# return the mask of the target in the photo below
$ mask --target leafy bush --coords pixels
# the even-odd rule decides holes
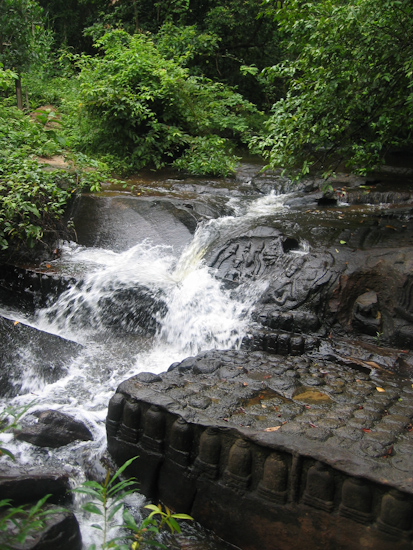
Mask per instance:
[[[304,174],[311,164],[323,171],[333,170],[341,160],[347,161],[348,166],[362,173],[381,164],[388,150],[398,147],[412,146],[413,114],[413,6],[411,0],[353,0],[349,2],[333,2],[329,0],[310,1],[303,4],[300,0],[286,0],[275,13],[278,21],[285,34],[289,57],[284,62],[267,69],[267,76],[277,81],[284,81],[288,91],[285,98],[276,103],[268,123],[268,134],[260,140],[261,150],[266,152],[271,166],[293,167],[297,163],[302,164]]]
[[[193,137],[191,147],[185,151],[182,156],[174,161],[173,165],[180,170],[195,175],[228,176],[233,173],[240,158],[231,154],[226,140],[217,136],[209,136],[207,137]]]
[[[16,108],[0,105],[0,250],[33,248],[37,244],[41,243],[46,236],[49,242],[56,239],[64,229],[61,220],[74,193],[85,187],[98,191],[101,181],[108,178],[106,167],[100,163],[86,162],[84,156],[73,154],[75,166],[71,172],[63,170],[46,171],[43,165],[37,161],[36,157],[47,157],[62,152],[62,137],[60,130],[49,127],[47,123],[53,120],[52,112],[42,111],[33,120]]]
[[[105,34],[96,44],[103,56],[83,57],[80,63],[81,70],[80,77],[84,115],[88,117],[90,128],[94,132],[88,132],[84,144],[85,150],[114,155],[127,160],[130,169],[138,169],[150,165],[158,168],[180,157],[185,153],[185,160],[190,155],[195,136],[209,137],[216,135],[226,140],[248,141],[250,134],[249,116],[256,113],[256,108],[235,92],[224,86],[201,77],[191,76],[188,70],[175,60],[164,57],[148,34],[138,34],[131,36],[119,29]],[[216,166],[211,170],[207,165],[205,173],[217,173]],[[204,140],[204,147],[215,140]],[[222,171],[227,174],[228,165]],[[192,164],[186,160],[187,167]],[[217,148],[211,150],[211,156]]]

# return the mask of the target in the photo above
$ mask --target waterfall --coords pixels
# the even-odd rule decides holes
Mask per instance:
[[[237,348],[248,328],[252,306],[265,289],[265,282],[248,283],[235,289],[225,288],[204,259],[206,253],[212,249],[221,235],[241,226],[245,221],[269,215],[284,208],[282,198],[273,194],[256,200],[232,201],[234,215],[200,223],[192,240],[179,256],[170,246],[154,245],[147,241],[140,242],[123,253],[97,248],[86,248],[73,243],[63,243],[61,256],[52,267],[79,280],[45,308],[36,312],[32,318],[24,318],[18,312],[7,315],[38,329],[81,344],[81,350],[75,357],[68,357],[62,377],[50,383],[38,380],[31,362],[41,361],[41,357],[34,357],[22,350],[21,359],[24,363],[19,384],[20,394],[12,399],[2,398],[0,407],[34,402],[33,410],[54,409],[70,414],[87,425],[94,437],[93,442],[79,442],[57,449],[41,449],[22,442],[16,442],[6,435],[3,439],[20,463],[66,470],[73,478],[82,479],[85,470],[100,469],[99,458],[106,448],[105,420],[108,401],[121,381],[142,371],[163,372],[173,363],[203,350]],[[28,420],[34,422],[29,413]]]

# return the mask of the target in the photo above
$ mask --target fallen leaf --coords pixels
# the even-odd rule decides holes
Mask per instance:
[[[380,387],[376,387],[376,390],[381,393],[385,392],[385,389],[384,389]]]
[[[309,422],[310,427],[315,428],[319,427],[311,422]]]
[[[383,458],[387,458],[392,455],[393,451],[393,445],[388,449],[387,448],[386,453],[383,457]]]
[[[270,427],[263,430],[266,432],[273,432],[278,430],[282,427],[280,426],[276,426],[274,427]]]
[[[365,361],[365,365],[366,364],[374,368],[380,368],[380,367],[376,362],[372,361]]]
[[[18,323],[19,325],[19,321],[15,321],[14,324],[15,327]]]
[[[262,408],[267,408],[266,405],[262,404],[261,405]]]
[[[50,264],[46,264],[46,266],[48,269],[52,267],[51,266]]]
[[[248,386],[248,383],[244,382],[243,385],[244,387]]]
[[[335,249],[336,253],[339,253],[339,250],[337,249]]]
[[[362,427],[362,431],[366,433],[370,433],[371,431],[371,429],[363,428]]]
[[[346,241],[344,240],[340,240],[340,244],[344,245],[345,243],[346,245]]]
[[[268,379],[272,378],[272,375],[266,375],[262,377],[264,378],[262,379]]]

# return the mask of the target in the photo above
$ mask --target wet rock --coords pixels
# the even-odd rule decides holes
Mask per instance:
[[[137,379],[143,382],[148,383],[156,382],[161,380],[161,376],[155,374],[150,372],[142,372],[137,375]]]
[[[157,316],[164,316],[166,312],[165,298],[162,292],[154,292],[142,285],[138,285],[131,289],[116,290],[101,298],[92,312],[87,306],[85,309],[83,319],[79,319],[79,310],[76,314],[76,323],[82,322],[86,328],[95,323],[97,327],[101,325],[116,332],[123,332],[149,334],[153,334],[158,327]]]
[[[18,323],[0,316],[0,395],[14,396],[19,393],[24,393],[23,386],[25,377],[36,378],[41,383],[52,383],[59,379],[66,374],[67,370],[68,357],[76,357],[83,347],[76,343],[31,327],[21,322]],[[28,370],[27,364],[31,365]]]
[[[191,211],[186,208],[177,206],[170,200],[157,197],[156,199],[131,196],[119,196],[97,197],[84,194],[76,203],[72,213],[79,243],[86,246],[91,246],[120,251],[124,251],[136,245],[137,237],[144,235],[153,245],[168,245],[173,247],[176,252],[180,251],[190,240],[196,225],[196,220]]]
[[[22,268],[17,266],[7,265],[1,265],[0,284],[0,299],[2,304],[10,307],[16,309],[31,313],[38,307],[45,307],[50,299],[58,296],[72,285],[76,284],[76,280],[69,275],[54,272],[51,268]]]
[[[32,501],[38,501],[46,495],[50,494],[48,502],[56,503],[67,497],[70,488],[68,474],[59,472],[48,472],[38,469],[27,468],[7,465],[3,464],[0,469],[0,490],[1,498],[10,499],[13,504],[17,506]]]
[[[375,336],[376,334],[380,332],[381,320],[381,314],[379,310],[378,297],[376,292],[372,291],[368,291],[357,298],[354,304],[353,313],[353,326],[358,328],[361,332]]]
[[[38,423],[31,425],[23,425],[21,430],[15,432],[16,439],[25,441],[38,446],[57,448],[68,444],[78,440],[86,441],[94,439],[92,435],[86,426],[69,415],[55,410],[47,410],[32,414],[38,417]]]

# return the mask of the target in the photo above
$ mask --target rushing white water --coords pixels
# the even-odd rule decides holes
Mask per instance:
[[[141,371],[162,372],[172,363],[206,349],[238,348],[247,329],[251,307],[265,289],[265,283],[248,284],[232,291],[225,289],[203,261],[204,254],[213,246],[223,230],[241,225],[247,219],[271,215],[284,208],[282,198],[273,194],[245,204],[233,204],[236,215],[209,221],[198,228],[192,241],[177,259],[170,247],[154,246],[144,240],[122,254],[102,249],[86,248],[70,243],[62,245],[62,256],[56,263],[69,274],[81,274],[81,283],[73,286],[48,307],[38,312],[33,319],[20,319],[40,330],[72,340],[82,345],[82,350],[74,357],[68,357],[64,375],[59,380],[47,383],[39,379],[31,366],[34,360],[28,348],[26,358],[23,350],[20,360],[25,362],[18,396],[8,401],[12,406],[35,402],[34,410],[55,409],[65,412],[84,422],[93,433],[93,442],[78,442],[52,451],[9,439],[7,445],[21,463],[63,468],[75,477],[82,478],[83,472],[92,469],[100,471],[99,458],[105,450],[106,442],[104,424],[108,402],[120,382]],[[142,328],[152,322],[154,333],[150,336]]]

